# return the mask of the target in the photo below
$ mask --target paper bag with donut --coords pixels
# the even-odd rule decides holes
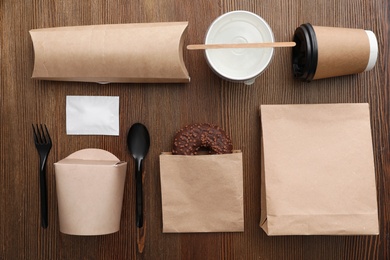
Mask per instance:
[[[179,131],[174,139],[172,152],[160,154],[160,170],[162,201],[163,233],[220,232],[244,232],[243,193],[243,177],[242,154],[239,150],[234,152],[230,139],[223,130],[216,126],[208,124],[195,124],[186,127]]]
[[[261,212],[260,225],[268,235],[373,235],[379,233],[374,161],[371,134],[369,106],[365,104],[314,104],[310,105],[262,105],[260,109],[261,113],[262,131]]]

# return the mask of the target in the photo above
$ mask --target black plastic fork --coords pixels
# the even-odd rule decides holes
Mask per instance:
[[[48,155],[52,146],[52,144],[50,136],[46,126],[41,124],[40,125],[36,124],[36,126],[32,125],[33,130],[34,142],[40,158],[40,172],[39,176],[40,188],[41,212],[41,225],[44,229],[48,227],[48,205],[47,192],[46,177],[46,173],[45,168]]]

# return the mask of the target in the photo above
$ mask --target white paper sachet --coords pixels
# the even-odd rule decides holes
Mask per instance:
[[[119,136],[119,96],[66,96],[66,131],[68,135],[108,135]]]

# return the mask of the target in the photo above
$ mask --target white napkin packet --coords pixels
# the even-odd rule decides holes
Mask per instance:
[[[119,96],[66,96],[66,131],[68,135],[108,135],[119,136]]]

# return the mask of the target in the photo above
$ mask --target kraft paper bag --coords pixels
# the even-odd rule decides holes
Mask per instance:
[[[186,233],[199,232],[244,232],[243,195],[243,180],[242,153],[238,151],[231,154],[213,155],[195,155],[191,156],[181,155],[172,155],[169,153],[164,153],[160,155],[160,171],[162,200],[163,230],[164,233],[178,233],[182,232]]]
[[[54,164],[58,204],[58,208],[60,227],[62,233],[73,235],[101,235],[113,233],[119,231],[127,164],[121,161],[114,155],[104,150],[98,149],[84,149],[74,153]]]
[[[261,218],[260,225],[268,235],[374,235],[379,233],[375,176],[370,121],[369,104],[316,104],[314,105],[264,105],[260,107],[262,127]]]
[[[113,82],[148,83],[183,82],[189,82],[189,76],[183,60],[183,44],[188,22],[168,22],[164,23],[150,23],[116,24],[81,26],[47,28],[30,30],[35,54],[34,68],[32,78],[44,80],[73,81],[106,83]]]

